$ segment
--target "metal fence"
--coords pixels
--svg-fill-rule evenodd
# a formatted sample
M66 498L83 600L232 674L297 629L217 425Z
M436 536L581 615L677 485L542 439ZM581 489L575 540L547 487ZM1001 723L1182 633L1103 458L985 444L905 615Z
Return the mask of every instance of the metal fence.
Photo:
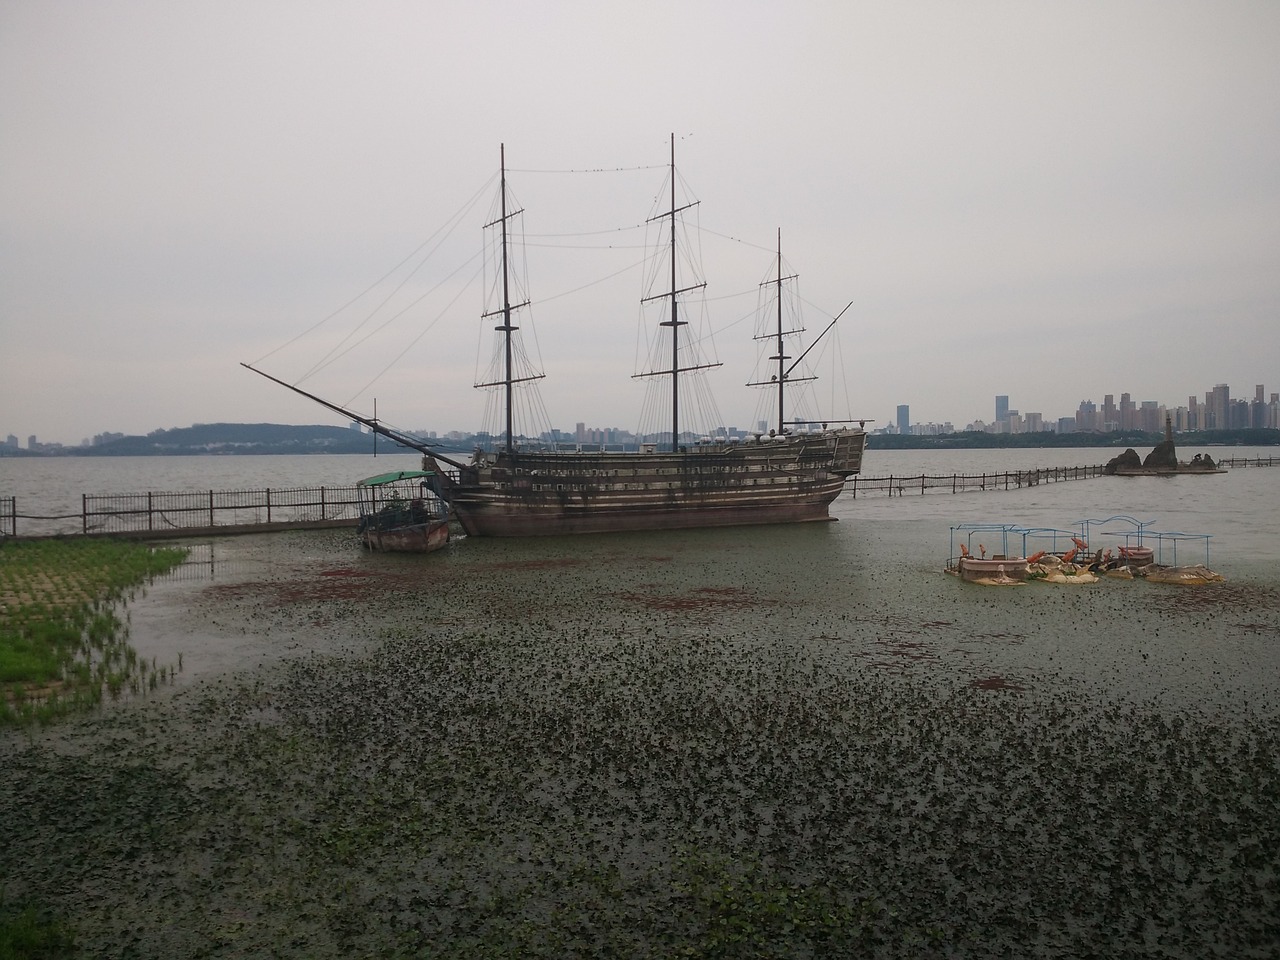
M273 529L281 526L324 525L353 521L358 517L358 489L355 485L334 487L184 492L105 495L83 495L81 516L83 533L170 535L189 534L205 530L225 532L229 529Z
M929 491L953 494L972 491L998 491L1034 486L1044 483L1084 479L1106 475L1104 465L1082 466L1038 469L997 473L938 475L922 475L906 477L888 476L871 477L853 476L846 482L845 491L852 496L884 493L890 496L902 496L910 494L924 494Z
M51 514L19 513L16 497L0 497L0 536L18 537L18 519L25 520L23 536L38 536L79 534L145 537L194 536L209 533L236 533L294 528L354 525L359 517L359 487L353 486L216 491L157 492L82 496L80 513Z
M1271 466L1280 465L1280 457L1256 457L1252 458L1227 458L1216 460L1218 466L1234 468L1256 466Z

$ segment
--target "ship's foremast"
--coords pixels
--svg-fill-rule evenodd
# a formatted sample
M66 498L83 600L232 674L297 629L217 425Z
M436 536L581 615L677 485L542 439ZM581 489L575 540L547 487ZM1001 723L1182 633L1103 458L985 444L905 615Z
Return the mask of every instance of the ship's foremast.
M503 336L503 374L500 380L475 384L476 388L502 387L504 391L504 448L509 454L514 448L514 388L516 384L543 378L541 373L517 378L514 367L514 335L520 328L513 323L513 312L530 305L528 298L517 303L511 303L510 262L511 238L508 225L513 218L523 213L523 210L508 210L508 190L505 172L505 143L500 148L500 206L499 217L485 225L485 229L500 227L500 243L502 302L498 308L482 314L482 319L501 317L501 323L493 329Z

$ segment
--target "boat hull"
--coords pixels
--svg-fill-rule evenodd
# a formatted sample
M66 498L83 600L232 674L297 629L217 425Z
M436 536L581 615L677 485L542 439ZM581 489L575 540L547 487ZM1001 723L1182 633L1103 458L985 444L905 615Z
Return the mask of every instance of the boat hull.
M960 558L957 564L957 570L961 579L968 581L984 581L999 580L1026 581L1028 577L1028 561L1024 558L1010 558L984 559L965 556Z
M1154 549L1146 546L1132 547L1121 546L1119 552L1120 563L1134 566L1144 566L1154 562Z
M443 547L449 542L450 532L448 520L435 520L427 523L417 524L380 529L368 528L361 531L360 535L363 545L370 550L388 552L425 553L434 551Z
M481 461L447 494L456 517L469 536L520 537L788 523L828 520L828 505L841 493L846 477L859 471L866 437L862 431L838 430L741 445L715 444L675 453L624 453L590 452L551 453L501 452Z

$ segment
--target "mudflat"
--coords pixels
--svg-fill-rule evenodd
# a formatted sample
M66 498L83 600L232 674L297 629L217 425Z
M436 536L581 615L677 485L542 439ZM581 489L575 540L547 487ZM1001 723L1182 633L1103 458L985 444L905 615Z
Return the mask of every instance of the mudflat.
M342 530L219 540L132 606L132 635L141 655L184 664L173 686L46 729L0 735L0 886L6 900L46 907L72 927L83 956L756 956L1272 956L1280 943L1279 590L1248 578L1193 589L1133 583L995 589L963 584L931 567L916 528L883 524L853 546L820 528L459 543L426 558L365 555Z

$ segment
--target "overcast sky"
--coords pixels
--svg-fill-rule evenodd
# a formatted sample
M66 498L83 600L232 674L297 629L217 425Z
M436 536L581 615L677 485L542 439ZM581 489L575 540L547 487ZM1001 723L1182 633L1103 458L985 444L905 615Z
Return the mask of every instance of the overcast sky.
M696 199L717 370L710 381L727 424L751 425L752 309L779 231L814 333L852 300L828 358L843 357L851 412L884 424L907 402L914 422L992 420L995 394L1009 394L1011 407L1056 418L1108 393L1178 405L1224 381L1236 396L1280 387L1280 2L697 2L143 2L0 1L0 433L73 444L102 431L138 433L201 422L338 422L342 420L239 367L247 361L294 382L342 344L365 340L306 377L305 388L410 429L478 429L486 397L474 389L486 302L474 275L502 144L529 238L528 287L545 406L555 427L638 425L637 336L644 230L601 232L643 223L662 184L673 131L678 170ZM441 247L399 290L406 304L376 313L363 301L324 322L436 235Z

